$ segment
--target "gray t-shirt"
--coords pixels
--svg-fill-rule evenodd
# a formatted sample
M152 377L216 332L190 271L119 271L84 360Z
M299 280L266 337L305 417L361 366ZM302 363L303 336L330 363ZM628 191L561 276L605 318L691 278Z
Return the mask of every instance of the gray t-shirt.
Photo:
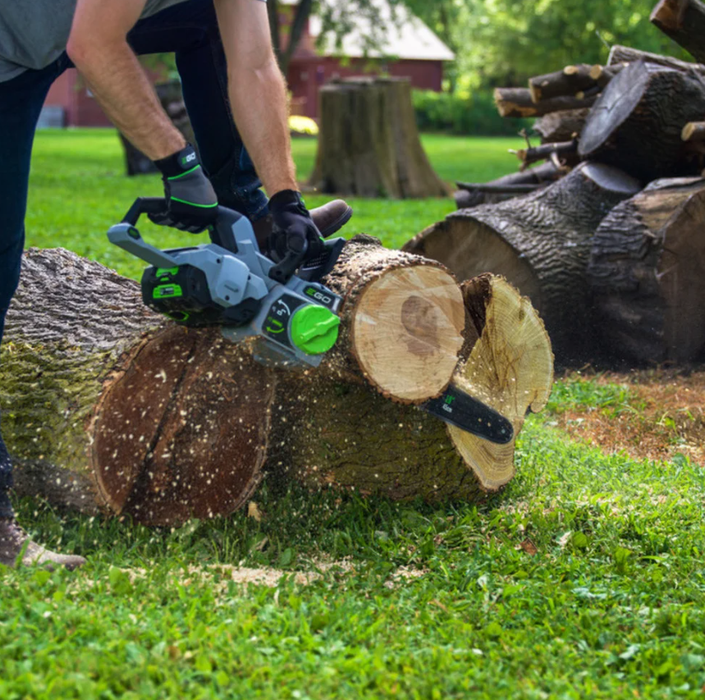
M0 82L10 80L28 69L42 69L57 59L66 48L77 0L0 0ZM142 17L148 17L168 7L186 0L147 0Z

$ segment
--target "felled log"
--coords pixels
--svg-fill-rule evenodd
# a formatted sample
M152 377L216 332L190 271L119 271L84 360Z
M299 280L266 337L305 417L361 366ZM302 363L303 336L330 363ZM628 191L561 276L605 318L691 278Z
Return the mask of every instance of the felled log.
M610 51L608 62L608 67L613 68L619 64L628 64L637 62L641 60L655 65L659 65L681 71L686 72L694 72L705 75L705 66L701 64L688 62L677 59L619 45L614 45Z
M535 122L532 128L540 135L543 143L552 143L569 141L580 136L590 109L582 109L570 110L555 112L544 116Z
M600 89L604 89L614 77L626 67L627 63L618 63L610 66L594 65L590 70L590 76L595 82Z
M561 168L549 161L538 166L507 175L487 183L471 183L457 182L458 191L454 193L454 198L459 209L466 208L483 204L494 203L532 192L546 186L568 172L568 168Z
M452 213L443 221L430 227L406 244L403 249L444 262L460 279L474 278L483 270L502 275L522 293L529 297L545 322L558 360L565 365L577 362L594 353L589 325L589 291L586 275L592 237L600 222L615 205L639 191L640 184L625 173L603 164L584 163L562 179L539 192L498 204L481 206Z
M653 24L687 51L699 62L705 62L705 5L699 0L659 0L651 15L650 19Z
M448 194L447 187L433 170L420 141L412 102L410 82L405 78L350 78L328 84L320 90L321 120L316 163L310 184L322 192L370 197L417 198L443 196Z
M360 383L351 382L346 376L333 381L320 374L309 373L308 377L283 376L278 386L273 419L272 455L267 465L276 479L295 479L312 488L351 490L399 499L421 496L426 500L479 500L485 492L496 491L509 482L515 473L514 460L515 440L506 445L493 444L452 427L413 407L389 402ZM510 418L517 436L528 412L540 412L549 397L553 376L553 358L545 329L532 305L502 278L486 275L462 285L470 322L467 360L457 370L454 381Z
M578 148L578 139L574 139L565 142L540 144L540 146L530 147L516 151L517 156L525 166L548 159L565 161L575 165Z
M529 89L534 103L553 98L567 96L575 96L597 86L590 73L592 66L584 64L567 66L561 71L531 78L529 82Z
M147 524L179 523L188 518L230 513L244 503L258 485L268 450L275 385L273 372L252 361L248 347L223 341L217 329L197 330L178 327L143 307L138 284L64 250L31 251L25 256L21 284L8 316L0 366L0 407L3 412L3 434L18 465L18 489L58 504L127 515ZM439 264L384 249L372 239L351 241L329 283L346 296L340 339L321 372L367 385L370 392L408 404L440 393L452 378L464 340L465 311L462 294L454 280Z
M702 165L702 158L705 154L705 122L690 122L684 126L681 135L682 140L692 149L692 151L700 156L700 162Z
M628 66L609 83L590 113L580 138L579 154L585 159L596 160L624 168L628 173L646 182L662 177L698 173L697 163L683 143L680 133L684 124L701 118L705 111L705 82L697 75L639 61Z
M596 100L596 96L586 97L582 99L572 96L564 96L543 100L538 103L533 102L531 92L528 88L496 88L494 92L494 98L499 114L503 117L521 118L540 117L553 112L585 108L591 107Z
M606 350L618 357L641 363L688 362L701 358L705 345L705 276L705 238L702 233L705 217L705 180L698 178L656 181L632 198L617 205L603 221L594 236L588 274L594 300L594 325Z

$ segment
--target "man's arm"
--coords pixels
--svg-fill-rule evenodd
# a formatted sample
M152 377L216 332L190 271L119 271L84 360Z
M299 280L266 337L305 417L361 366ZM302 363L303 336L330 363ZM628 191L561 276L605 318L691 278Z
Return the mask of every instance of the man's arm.
M220 31L228 63L230 102L237 126L258 173L270 197L283 190L297 190L295 168L291 154L286 87L272 48L266 4L257 0L215 0Z
M109 118L135 146L153 160L162 159L184 148L185 140L166 115L150 81L127 42L125 37L138 20L147 0L78 0L67 48L67 52Z

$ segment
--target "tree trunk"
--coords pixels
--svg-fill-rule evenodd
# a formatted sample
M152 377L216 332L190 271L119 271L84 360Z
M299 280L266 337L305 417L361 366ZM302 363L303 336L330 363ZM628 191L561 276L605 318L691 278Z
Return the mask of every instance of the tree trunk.
M196 146L195 137L183 99L181 84L177 79L168 82L157 84L155 88L162 106L174 125L184 137L186 141ZM130 143L123 134L119 132L124 151L127 175L131 176L159 172L151 159Z
M386 401L368 387L343 375L334 380L320 374L311 374L305 379L288 375L278 387L274 416L273 453L268 465L277 479L295 478L313 488L333 488L402 499L422 496L427 501L450 500L479 501L487 491L497 491L514 477L514 441L507 445L493 444L452 427L415 408ZM550 395L553 375L553 360L546 330L527 299L521 297L504 279L487 275L463 286L472 333L466 362L456 370L455 381L485 400L511 420L518 435L528 411L539 412Z
M57 504L129 515L146 524L176 524L188 518L230 513L244 503L258 485L268 451L275 373L252 361L248 344L236 345L223 340L218 329L185 329L166 321L143 306L138 284L64 250L30 251L25 256L21 283L8 317L0 367L0 401L5 439L18 465L18 490L45 497ZM409 404L440 395L452 378L464 343L465 310L462 294L453 277L437 263L383 248L373 238L360 237L349 244L327 283L345 297L339 343L317 372L328 380L375 386L368 391Z
M592 66L585 64L567 66L561 71L531 78L528 83L532 99L534 103L553 98L567 96L575 96L597 86L595 81L590 74Z
M521 118L540 117L553 112L578 109L591 107L595 103L596 97L592 96L581 99L571 96L564 96L543 100L538 103L533 102L531 92L528 88L496 88L494 92L494 99L501 117Z
M578 109L555 112L544 116L535 122L533 130L540 134L542 139L542 143L551 143L569 141L579 137L581 133L590 110L588 109Z
M681 137L682 128L687 122L696 120L705 114L705 82L697 75L639 61L628 66L611 81L591 111L581 135L579 153L584 158L620 166L630 174L646 182L662 177L692 174L699 171L697 161L683 144Z
M698 62L705 62L705 5L699 0L660 0L651 14L651 22L693 56Z
M666 67L685 72L695 72L699 74L705 75L705 66L701 64L682 61L681 60L631 48L619 45L615 45L611 49L608 60L608 67L614 67L620 64L628 64L635 63L641 60L649 63Z
M413 198L446 196L449 190L433 170L420 142L411 97L410 83L408 79L352 78L326 85L320 92L321 108L321 125L316 166L310 183L322 192L369 197Z
M544 320L559 361L565 364L578 362L593 353L588 323L588 287L585 274L590 252L591 239L600 222L615 205L639 191L639 183L621 171L601 164L582 164L563 179L539 192L495 205L485 205L452 213L444 221L429 228L408 243L403 249L444 262L461 279L468 279L484 272L500 274L530 298Z
M616 206L600 225L594 237L588 273L594 299L594 324L605 348L615 356L642 363L690 362L701 357L705 342L705 279L702 272L705 267L705 238L702 234L705 220L705 180L693 178L656 181L636 196Z

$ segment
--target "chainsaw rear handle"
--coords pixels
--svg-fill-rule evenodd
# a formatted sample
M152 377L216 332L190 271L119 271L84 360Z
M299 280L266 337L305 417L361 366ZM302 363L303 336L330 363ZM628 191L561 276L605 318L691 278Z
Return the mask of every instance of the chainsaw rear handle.
M223 247L237 254L237 247L231 227L242 218L241 214L225 207L218 206L215 224L209 231L212 242ZM135 201L121 221L134 227L142 214L159 214L167 210L168 206L167 199L160 197L139 197Z

